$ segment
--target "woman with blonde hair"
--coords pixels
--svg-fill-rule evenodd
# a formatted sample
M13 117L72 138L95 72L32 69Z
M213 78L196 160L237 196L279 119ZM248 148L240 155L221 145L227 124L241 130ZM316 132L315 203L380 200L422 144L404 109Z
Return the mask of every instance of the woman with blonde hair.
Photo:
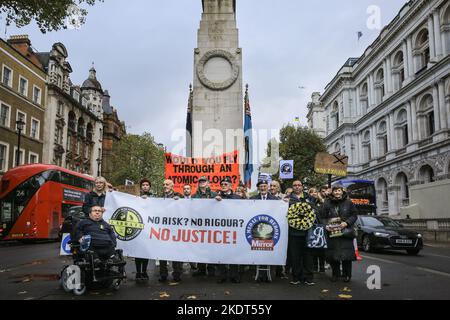
M108 183L104 177L97 177L95 180L95 185L93 191L85 195L85 198L82 210L85 214L87 218L88 217L92 207L95 206L99 206L103 208L104 206L107 190L108 192Z

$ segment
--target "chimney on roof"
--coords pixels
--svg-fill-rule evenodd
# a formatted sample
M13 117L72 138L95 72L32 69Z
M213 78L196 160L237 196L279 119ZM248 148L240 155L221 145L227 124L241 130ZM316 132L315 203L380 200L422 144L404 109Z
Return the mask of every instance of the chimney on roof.
M28 36L29 35L15 35L10 37L7 41L8 43L22 53L29 52L31 49L31 42Z

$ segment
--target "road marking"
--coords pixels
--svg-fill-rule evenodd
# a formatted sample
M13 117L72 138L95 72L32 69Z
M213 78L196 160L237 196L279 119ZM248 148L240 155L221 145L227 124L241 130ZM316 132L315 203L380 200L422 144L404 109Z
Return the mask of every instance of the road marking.
M450 274L448 273L435 270L426 268L418 267L416 267L416 269L427 272L438 275L448 277L450 277Z
M450 256L439 255L435 254L425 253L425 255L430 256L443 258L450 259Z
M380 258L376 258L371 256L363 255L361 255L363 258L383 262L390 264L401 264L401 263L393 261Z
M420 267L414 267L414 268L418 270L430 273L441 276L450 277L450 273L443 272L432 269ZM413 267L414 266L409 265L405 263L397 262L385 259L372 257L370 256L362 255L362 257L371 260L369 259L373 260L383 262L390 264L399 264L404 265L409 267Z

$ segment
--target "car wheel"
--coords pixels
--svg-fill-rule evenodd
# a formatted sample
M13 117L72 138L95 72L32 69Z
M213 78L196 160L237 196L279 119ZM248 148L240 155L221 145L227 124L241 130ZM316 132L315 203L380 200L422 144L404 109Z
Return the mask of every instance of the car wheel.
M367 235L363 237L362 243L362 247L364 252L370 252L372 251L372 247L370 239L371 238Z
M413 250L407 250L408 255L414 255L412 256L418 255L421 250L415 249L411 249Z

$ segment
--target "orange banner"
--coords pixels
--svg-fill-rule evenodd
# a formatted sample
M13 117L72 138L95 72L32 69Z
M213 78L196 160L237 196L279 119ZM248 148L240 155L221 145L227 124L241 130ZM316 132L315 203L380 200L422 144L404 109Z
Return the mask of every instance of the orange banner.
M197 191L198 181L200 177L205 176L210 183L210 188L215 192L220 190L220 182L227 177L231 178L234 191L239 185L240 179L238 150L233 152L209 158L189 158L176 155L169 153L165 153L166 169L166 179L172 180L174 183L174 191L183 194L183 187L187 184L191 185L193 195Z

